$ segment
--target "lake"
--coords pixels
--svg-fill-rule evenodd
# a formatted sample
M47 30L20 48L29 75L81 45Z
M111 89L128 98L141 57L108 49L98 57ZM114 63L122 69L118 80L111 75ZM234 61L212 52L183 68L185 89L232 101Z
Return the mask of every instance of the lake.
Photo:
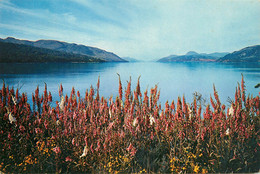
M135 89L139 75L140 77L141 91L148 89L148 91L157 84L160 91L160 101L163 105L167 101L177 100L178 96L185 96L187 101L190 102L193 100L193 92L199 92L209 102L210 93L213 96L213 83L215 85L222 103L228 104L228 97L234 98L235 89L238 83L241 83L241 72L244 76L247 93L253 94L255 96L259 95L260 88L253 88L256 84L260 83L260 63L224 63L202 62L169 63L149 62L138 62L134 63L42 63L20 64L0 64L0 76L1 80L0 85L2 86L4 79L5 83L16 88L21 88L20 92L27 93L30 104L32 95L38 84L40 89L41 95L44 88L44 83L46 83L49 91L51 91L54 101L59 100L58 91L58 86L62 83L64 89L64 93L69 95L73 85L77 91L80 91L82 97L85 95L85 91L92 85L96 88L98 78L100 75L100 95L107 97L118 95L118 72L121 77L123 88L125 88L130 77L132 78L132 89Z

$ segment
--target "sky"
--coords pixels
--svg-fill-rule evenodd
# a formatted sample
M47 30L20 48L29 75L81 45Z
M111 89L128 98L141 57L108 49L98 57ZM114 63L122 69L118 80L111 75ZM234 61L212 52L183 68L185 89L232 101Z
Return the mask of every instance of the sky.
M131 57L142 60L154 60L174 54L179 55L185 54L189 51L195 51L199 53L228 52L232 52L248 46L260 44L260 0L0 0L0 38L13 37L20 39L34 40L45 39L57 40L90 46L97 47L116 54L121 57Z

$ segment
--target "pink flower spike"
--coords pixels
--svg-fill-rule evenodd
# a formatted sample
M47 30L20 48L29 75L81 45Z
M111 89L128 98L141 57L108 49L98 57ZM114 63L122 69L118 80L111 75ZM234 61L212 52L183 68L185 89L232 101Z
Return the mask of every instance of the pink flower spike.
M129 147L126 149L129 153L130 151L130 153L133 157L135 155L137 151L135 147L130 143Z
M133 148L131 152L131 155L134 156L135 155L137 151L136 148Z
M129 147L125 150L130 151L131 151L133 147L131 143L130 143Z
M65 159L66 162L71 162L72 160L68 155Z
M61 152L61 151L60 147L56 146L56 147L52 149L56 154L60 154Z

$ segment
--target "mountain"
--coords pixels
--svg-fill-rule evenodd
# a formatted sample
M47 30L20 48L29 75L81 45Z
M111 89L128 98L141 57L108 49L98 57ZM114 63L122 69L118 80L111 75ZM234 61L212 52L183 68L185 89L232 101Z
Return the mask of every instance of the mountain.
M172 55L162 58L157 61L162 62L193 62L206 61L210 62L215 61L219 58L219 56L225 55L228 53L213 53L209 54L203 53L200 54L194 51L190 51L183 55Z
M103 61L116 62L122 62L126 61L115 54L98 48L82 45L78 45L74 43L69 43L53 40L41 40L35 41L21 40L10 37L9 37L5 39L0 39L1 40L4 42L19 44L23 44L25 45L32 46L36 47L49 49L62 52L77 54L89 56L94 57L101 59L105 60Z
M226 55L226 56L223 57L217 60L219 62L260 62L260 45L256 45L254 46L250 46Z
M169 62L175 58L176 57L178 57L178 55L172 55L165 57L155 61L162 62Z
M4 42L0 40L0 63L20 63L41 62L104 62L104 60L102 59L98 59L98 58L85 55L76 54L58 51L53 50L44 48L40 48L28 45L23 44L11 43Z
M200 55L196 52L194 51L190 51L186 53L187 57L189 55Z
M134 58L128 57L127 57L123 57L121 58L129 62L138 62L141 61Z
M227 52L217 52L208 54L207 55L218 58L224 57L226 55L230 53Z

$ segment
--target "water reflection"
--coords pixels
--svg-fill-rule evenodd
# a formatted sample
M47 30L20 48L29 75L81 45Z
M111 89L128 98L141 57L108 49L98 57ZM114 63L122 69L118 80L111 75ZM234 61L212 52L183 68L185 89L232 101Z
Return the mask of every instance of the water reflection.
M0 63L0 74L51 74L61 74L82 73L89 73L94 72L103 71L108 68L112 68L113 67L118 66L118 63L67 63L24 63L26 64L18 63L13 63L15 64L7 63Z
M39 84L41 92L44 88L44 83L48 83L48 89L53 95L54 100L59 100L58 93L58 86L62 83L64 87L64 93L69 94L73 86L84 95L85 91L92 85L95 87L98 77L101 79L100 94L106 97L115 96L118 94L118 78L117 73L120 74L123 86L126 87L127 82L132 76L132 90L136 85L138 77L141 76L140 82L142 92L153 87L157 84L161 92L160 101L163 103L167 101L177 100L178 96L184 95L190 103L193 99L193 93L198 92L202 94L205 99L209 100L210 94L213 94L213 84L215 84L220 96L221 101L226 102L228 97L233 98L237 82L241 82L241 73L243 73L246 83L247 92L256 96L260 90L253 87L260 82L260 63L235 63L189 62L174 62L170 63L148 62L137 62L135 63L59 63L7 64L0 64L0 78L5 80L5 82L11 86L18 87L23 85L21 91L27 93L30 101L31 94ZM3 85L1 80L0 85Z

